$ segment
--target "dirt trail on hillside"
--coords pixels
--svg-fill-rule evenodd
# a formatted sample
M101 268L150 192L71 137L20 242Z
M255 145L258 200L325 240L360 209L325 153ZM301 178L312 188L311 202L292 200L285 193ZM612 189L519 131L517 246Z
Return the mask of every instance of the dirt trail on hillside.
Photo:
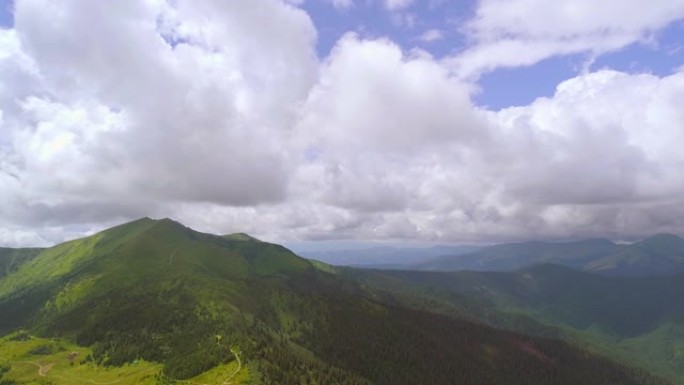
M178 249L176 249L170 254L167 266L169 266L173 263L173 259L175 255L178 251Z
M238 366L233 374L226 379L222 384L223 385L229 385L232 383L232 379L239 373L242 368L242 365L241 360L239 356L235 350L231 348L231 353L235 356L238 363Z
M0 357L0 359L1 359L7 362L11 365L16 364L25 364L35 366L38 368L38 375L42 377L46 377L49 371L54 365L54 363L41 364L41 363L34 361L19 361L11 360L4 358Z
M38 373L41 377L46 377L46 376L49 371L54 365L54 363L50 363L43 365L42 366L39 362L38 364L39 368Z

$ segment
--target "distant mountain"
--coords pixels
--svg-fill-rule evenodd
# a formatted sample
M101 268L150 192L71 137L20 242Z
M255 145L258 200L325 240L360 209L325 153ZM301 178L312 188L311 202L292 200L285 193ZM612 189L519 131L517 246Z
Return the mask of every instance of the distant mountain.
M528 332L549 332L532 320L555 328L560 335L627 362L635 362L672 379L678 384L684 384L684 274L661 277L608 277L582 272L561 266L544 264L512 272L479 272L469 271L447 272L403 271L372 271L348 270L344 273L370 286L399 291L399 296L407 296L401 293L409 292L418 297L415 303L427 303L433 308L449 309L449 304L491 324ZM468 300L479 306L463 307Z
M0 331L23 330L0 339L3 379L17 382L65 384L80 383L117 383L122 379L84 377L82 372L108 373L97 368L113 365L141 376L137 384L168 384L177 379L191 379L191 383L207 383L197 376L228 365L238 371L214 378L214 383L286 384L558 384L605 384L638 385L666 383L639 371L600 357L556 339L533 337L407 306L389 297L381 297L358 282L335 273L336 268L300 258L282 246L261 242L244 235L226 237L200 233L168 219L158 220L146 218L41 251L0 280ZM141 362L158 363L161 371L143 376L135 367ZM88 355L76 361L63 344L77 343Z
M341 266L351 266L381 268L389 268L402 269L409 268L413 265L429 260L438 256L447 255L460 255L472 252L478 249L478 247L465 245L457 246L444 246L422 247L407 247L385 246L377 246L359 249L344 249L322 250L315 251L309 250L302 250L297 253L306 258L320 261L334 265Z
M586 263L617 251L621 247L606 239L593 239L583 241L563 243L541 242L533 242L502 244L488 247L463 255L445 255L416 266L422 270L468 270L491 271L499 270L503 271L517 269L534 264L547 263L558 263L580 268Z
M684 273L684 238L671 234L659 234L620 249L610 254L589 262L583 266L584 270L603 274L636 276L651 275L662 275Z
M568 243L534 242L504 244L487 247L464 255L451 255L438 257L426 262L414 265L414 270L445 271L467 270L482 271L510 271L537 264L553 263L585 271L617 276L644 276L684 273L684 239L676 235L660 234L632 244L616 244L606 239L594 239Z

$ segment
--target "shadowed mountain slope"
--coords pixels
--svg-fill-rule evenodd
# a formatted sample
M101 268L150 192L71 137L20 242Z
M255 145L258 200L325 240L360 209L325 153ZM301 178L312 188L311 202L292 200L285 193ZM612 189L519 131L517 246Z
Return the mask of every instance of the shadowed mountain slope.
M557 265L546 264L533 266L512 272L486 272L462 271L452 272L339 270L341 274L381 291L398 293L397 298L414 297L412 304L420 308L422 303L446 313L455 312L496 325L521 331L570 338L629 362L634 362L684 384L684 275L675 275L651 277L609 277L575 270Z

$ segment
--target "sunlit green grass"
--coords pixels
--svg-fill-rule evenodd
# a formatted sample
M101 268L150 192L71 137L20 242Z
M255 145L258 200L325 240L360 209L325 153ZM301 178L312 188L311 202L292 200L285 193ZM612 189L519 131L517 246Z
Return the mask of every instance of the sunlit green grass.
M27 385L36 384L70 385L83 384L104 385L108 384L131 385L147 385L157 384L163 366L141 360L119 367L108 367L98 365L88 359L92 353L90 349L77 346L62 340L55 340L32 337L25 341L12 341L16 333L0 339L0 364L10 364L11 370L2 378ZM239 360L235 359L224 365L221 365L191 379L175 381L176 384L197 385L238 385L250 380L250 369ZM53 351L49 354L32 354L31 350L48 347ZM239 355L239 349L234 352ZM70 361L70 355L75 357Z
M65 341L45 339L33 337L26 341L11 341L12 335L0 339L0 363L11 365L11 370L4 375L3 379L12 380L22 384L44 384L49 383L55 385L93 384L98 385L112 384L129 385L139 384L143 385L156 383L155 375L161 371L161 365L140 361L120 367L107 367L99 366L87 360L91 352L89 349L76 346ZM49 347L53 351L49 354L32 354L31 351L40 347ZM69 359L70 355L74 356L73 361Z

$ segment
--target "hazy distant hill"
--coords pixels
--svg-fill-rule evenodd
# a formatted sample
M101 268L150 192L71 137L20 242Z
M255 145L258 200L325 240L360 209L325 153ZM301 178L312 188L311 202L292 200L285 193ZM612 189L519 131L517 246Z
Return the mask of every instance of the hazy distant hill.
M87 346L91 354L72 367L49 360L65 360L69 350L61 353L58 347L36 345L36 340L17 334L0 341L0 357L10 366L5 378L16 379L33 374L37 383L69 384L76 376L86 383L106 382L77 374L103 366L127 365L122 370L135 371L137 361L159 362L164 371L143 377L144 384L166 384L172 379L188 379L228 362L240 372L242 377L222 377L217 383L286 384L590 384L650 384L663 383L641 372L590 354L559 340L529 336L402 305L400 301L379 297L354 280L330 273L334 268L302 259L283 247L259 241L245 235L220 236L199 233L170 220L152 220L146 218L44 250L0 280L0 330L23 328L34 334ZM55 363L60 369L59 376L46 372ZM39 367L29 371L32 362Z
M446 255L460 255L472 252L478 249L478 247L464 245L461 246L406 247L386 246L379 246L357 249L344 249L322 250L315 251L309 250L302 250L298 254L306 258L312 259L339 266L352 266L386 268L407 268L418 263L421 263L436 257Z
M509 271L536 264L550 263L563 265L580 270L595 272L606 275L627 276L645 276L684 273L684 239L676 235L660 234L632 244L616 244L606 239L596 239L565 243L535 242L504 244L486 247L469 254L441 256L426 262L414 265L415 270L446 271L466 270L487 271Z
M644 276L649 275L660 275L684 273L684 238L670 234L660 234L625 247L620 248L614 252L589 262L583 266L584 270L605 274L614 275Z

